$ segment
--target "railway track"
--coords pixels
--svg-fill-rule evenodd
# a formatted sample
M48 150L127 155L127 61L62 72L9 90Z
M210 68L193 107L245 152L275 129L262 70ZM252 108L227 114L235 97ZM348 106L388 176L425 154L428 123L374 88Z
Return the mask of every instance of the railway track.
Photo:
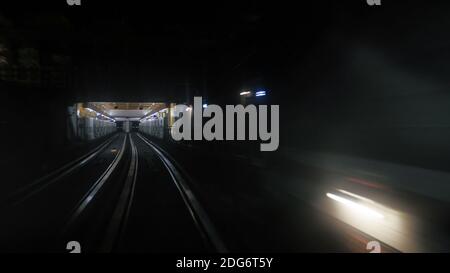
M171 157L168 153L158 146L138 133L137 136L146 144L151 148L162 162L169 173L173 182L176 186L180 195L189 211L190 215L203 239L205 244L209 250L221 253L227 252L227 248L221 239L210 219L205 211L195 196L188 184L180 167Z
M15 191L2 200L0 201L3 206L8 204L17 205L25 201L29 198L43 190L47 187L59 181L63 178L67 176L81 168L91 161L103 151L116 139L118 135L116 134L110 138L106 140L101 144L84 155L74 160L69 162L46 175L36 180L31 183L20 188Z
M137 185L157 193L159 187L152 185L153 177L148 175L148 166L140 163L142 156L134 141L144 143L155 155L151 160L159 161L165 170L158 169L157 172L165 172L171 179L176 189L164 194L167 200L182 199L185 208L177 208L173 217L183 219L196 227L196 234L189 232L185 235L198 238L207 250L214 252L227 252L226 248L205 211L195 197L177 163L162 149L140 134L118 134L109 139L85 155L69 163L40 179L16 191L1 203L5 208L1 214L7 224L0 228L0 251L15 252L67 252L65 243L74 241L80 243L87 252L114 252L121 249L121 243L127 235L127 227L130 215L135 211L144 211L155 204L142 203L149 197L137 192ZM169 227L173 229L177 228L183 233L183 225ZM142 201L135 204L134 200L136 195ZM12 236L8 236L12 230L18 231ZM160 236L152 230L154 237ZM163 182L154 181L155 185ZM157 225L165 225L161 222Z

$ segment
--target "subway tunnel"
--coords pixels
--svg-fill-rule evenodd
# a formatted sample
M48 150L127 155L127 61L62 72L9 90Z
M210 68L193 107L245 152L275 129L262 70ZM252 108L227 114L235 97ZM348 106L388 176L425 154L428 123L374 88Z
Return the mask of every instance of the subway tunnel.
M0 252L87 253L187 253L191 254L288 253L450 252L450 147L449 40L447 33L449 4L410 3L406 11L402 5L384 1L380 7L367 5L366 1L306 3L300 8L249 1L242 3L215 4L201 2L176 5L158 3L151 9L129 5L119 9L83 1L79 8L62 2L53 6L6 7L0 11L0 94L3 104L0 111L2 142L0 197Z

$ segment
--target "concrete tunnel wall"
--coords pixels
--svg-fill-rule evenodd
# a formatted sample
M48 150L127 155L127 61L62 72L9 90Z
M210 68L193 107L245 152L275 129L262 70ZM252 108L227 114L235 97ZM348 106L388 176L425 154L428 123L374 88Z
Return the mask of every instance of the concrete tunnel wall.
M144 121L139 124L139 131L145 134L158 138L163 139L165 135L165 131L166 125L165 118L156 118L156 119Z
M305 96L299 95L291 100L298 103L297 107L281 105L281 117L289 117L289 126L281 120L280 148L294 151L299 154L303 150L312 150L360 156L366 158L372 158L422 167L450 171L447 163L450 159L450 145L448 140L450 136L450 94L448 90L448 79L444 76L418 71L403 63L389 51L381 47L369 47L357 43L349 44L338 49L329 49L330 55L323 54L323 49L312 55L311 68L287 89L304 90ZM331 68L325 71L315 63L320 58L319 53L330 62ZM422 54L431 53L432 49L416 50ZM440 66L443 71L449 71L450 65ZM329 56L341 56L333 59ZM428 60L431 64L437 60Z
M90 141L107 136L117 131L117 124L110 120L101 119L97 117L80 116L79 111L76 105L67 107L67 135L70 140Z
M92 140L106 136L111 134L117 131L116 123L109 121L99 120L94 118L86 117L88 118L83 117L83 118L78 119L78 132L77 137L83 140Z

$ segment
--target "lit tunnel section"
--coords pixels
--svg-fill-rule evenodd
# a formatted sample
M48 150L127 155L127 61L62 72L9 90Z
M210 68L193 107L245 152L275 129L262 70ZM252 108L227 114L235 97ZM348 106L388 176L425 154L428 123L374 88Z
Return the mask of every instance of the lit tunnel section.
M106 113L98 109L90 104L85 104L79 103L75 105L76 109L76 115L72 115L71 120L70 118L71 132L73 133L73 137L83 140L92 140L103 137L109 135L113 133L117 130L116 120L110 116Z
M72 106L68 107L69 118L68 119L68 135L70 139L85 141L90 141L110 135L118 131L128 133L132 131L139 131L158 137L163 138L164 134L164 128L169 128L168 119L166 122L166 115L169 111L170 105L165 103L151 102L142 102L138 103L132 102L87 102L83 103L77 103Z

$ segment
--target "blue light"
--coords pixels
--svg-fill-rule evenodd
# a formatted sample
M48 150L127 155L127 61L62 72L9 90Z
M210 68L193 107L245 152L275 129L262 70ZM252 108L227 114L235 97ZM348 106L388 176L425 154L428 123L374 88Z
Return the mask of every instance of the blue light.
M266 91L257 91L255 94L256 97L265 96L266 95Z

